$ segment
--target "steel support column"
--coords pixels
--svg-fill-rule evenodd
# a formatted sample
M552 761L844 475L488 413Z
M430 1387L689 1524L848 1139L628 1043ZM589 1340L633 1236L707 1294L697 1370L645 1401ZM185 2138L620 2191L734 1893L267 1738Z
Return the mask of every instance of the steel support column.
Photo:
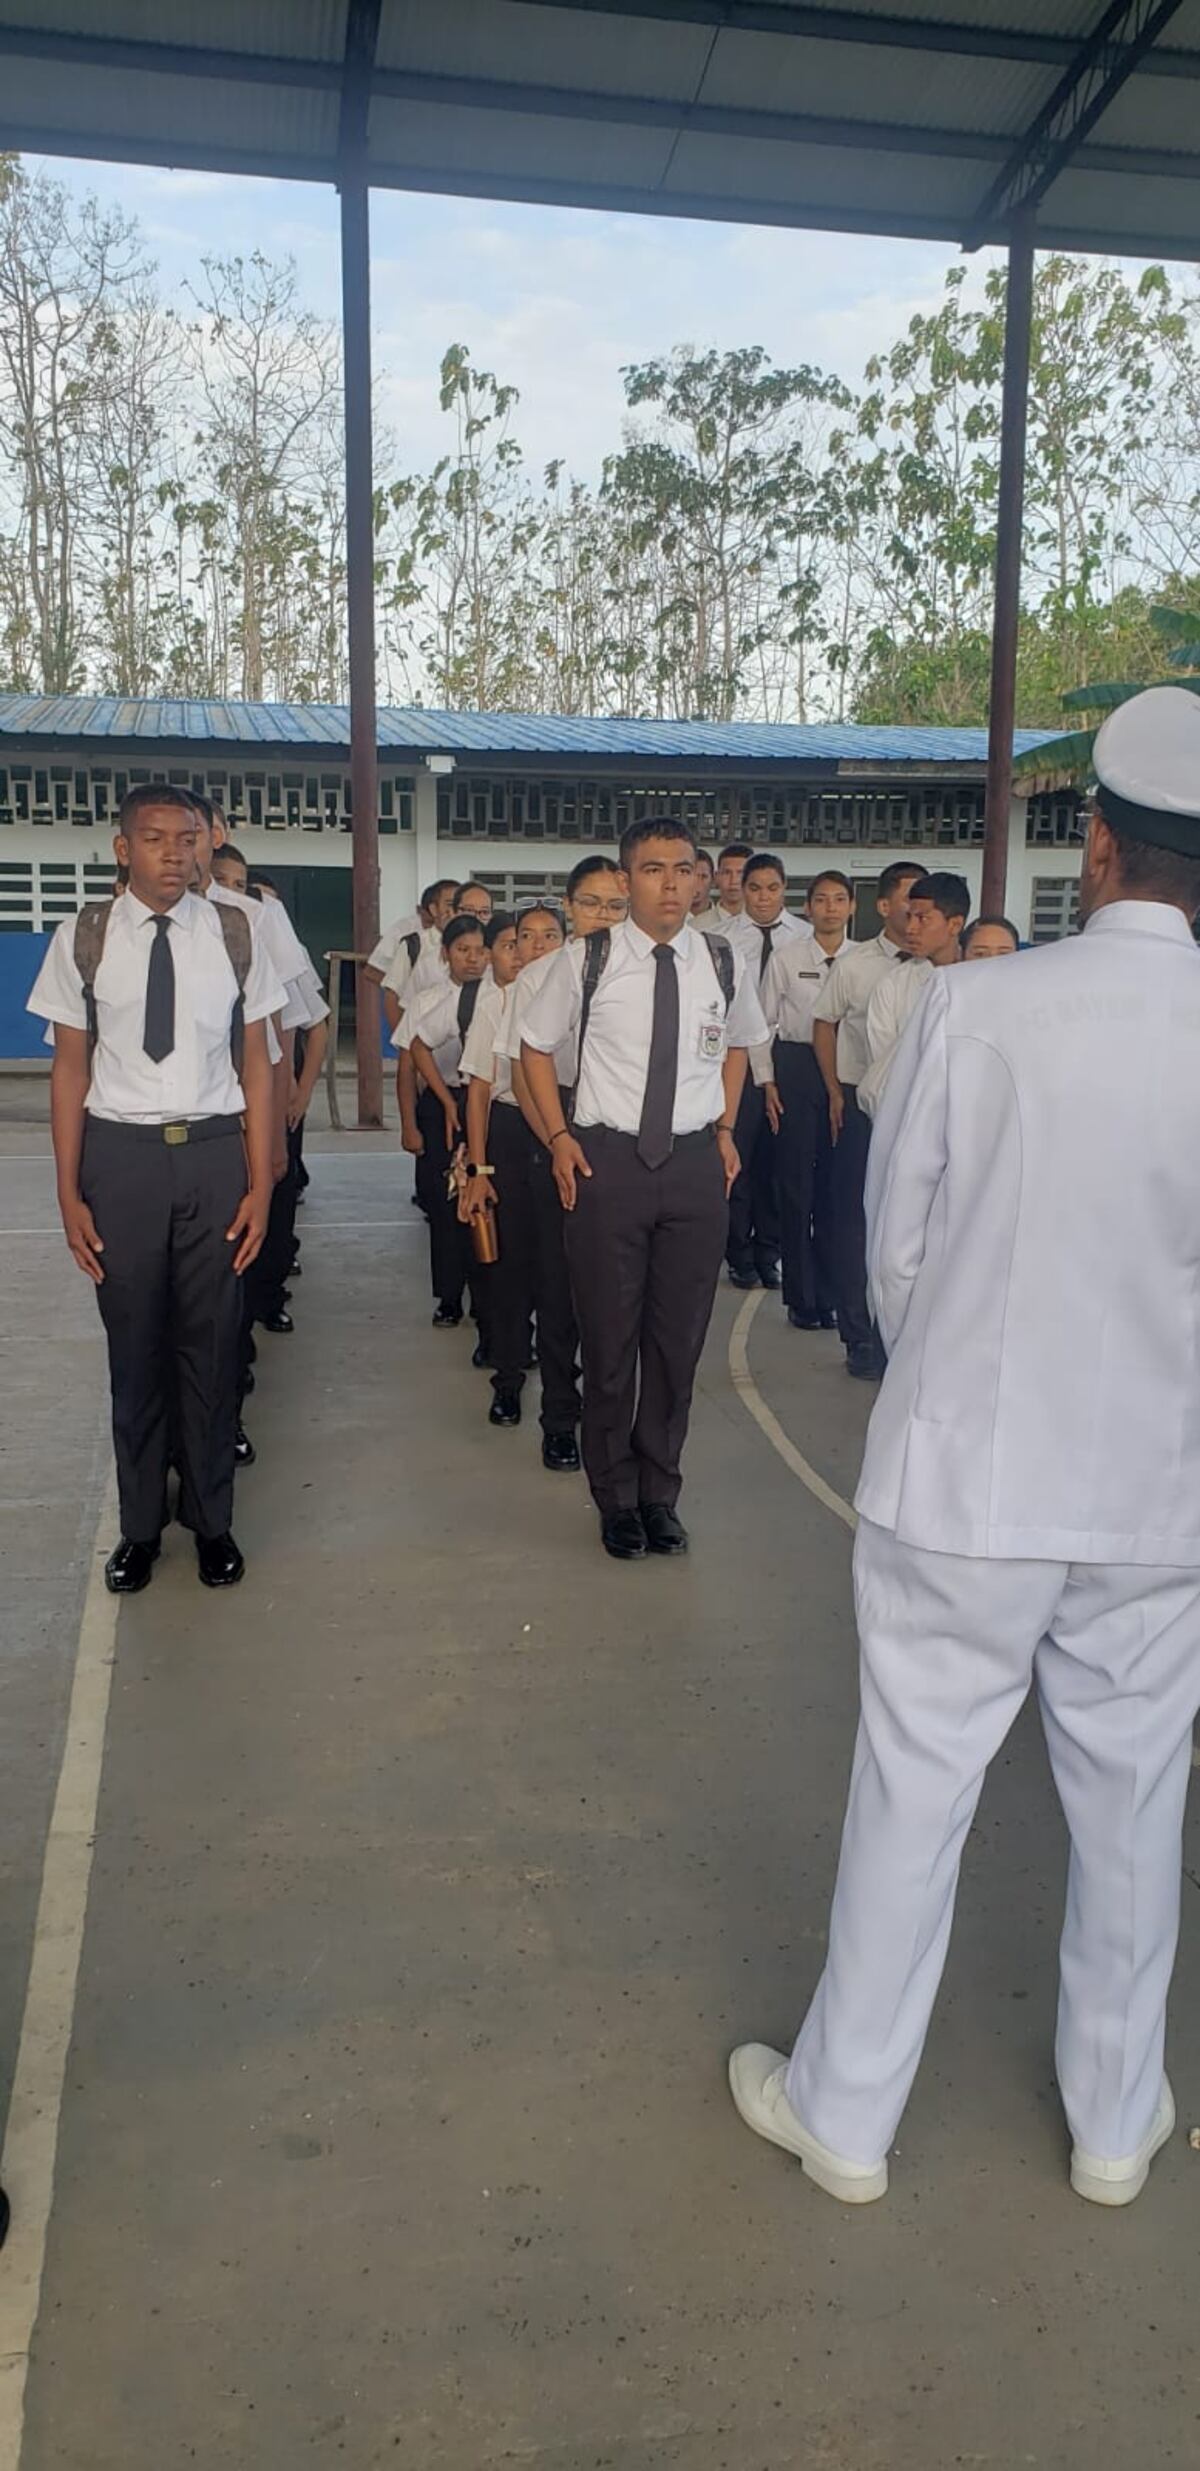
M985 914L1004 912L1011 802L1027 414L1035 234L1034 212L1024 208L1013 220L1009 243L996 539L987 777L981 907Z
M377 1128L383 1121L379 992L362 968L379 936L379 873L374 581L374 519L370 305L370 239L367 134L371 71L379 22L379 0L349 0L339 156L345 451L345 483L351 767L353 939L359 965L356 971L356 1043L359 1128Z

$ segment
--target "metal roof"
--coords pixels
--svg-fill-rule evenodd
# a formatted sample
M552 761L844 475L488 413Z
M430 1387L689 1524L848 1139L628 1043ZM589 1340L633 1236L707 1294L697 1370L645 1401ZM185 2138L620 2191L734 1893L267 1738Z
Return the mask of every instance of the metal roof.
M1200 256L1200 0L814 0L373 0L209 0L194 12L139 0L2 0L0 147L328 181L336 178L352 116L342 116L344 61L371 63L366 165L377 186L706 218L885 233L969 244L1003 235L1015 203L1038 203L1040 243L1145 255Z
M378 712L379 749L389 757L416 756L566 758L604 762L642 760L738 763L754 765L840 763L903 765L986 764L986 729L819 724L708 723L545 715L467 713L384 706ZM347 759L349 749L350 713L347 705L6 695L0 695L0 753L45 742L46 751L109 745L237 750L243 759L254 754ZM1017 731L1016 752L1040 745L1062 732Z

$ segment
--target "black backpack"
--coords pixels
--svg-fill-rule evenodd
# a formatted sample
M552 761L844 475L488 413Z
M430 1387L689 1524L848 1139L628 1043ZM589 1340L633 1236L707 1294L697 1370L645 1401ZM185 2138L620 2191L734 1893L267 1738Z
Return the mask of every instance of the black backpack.
M94 983L103 954L113 899L84 907L75 919L74 962L81 979L87 1018L88 1057L94 1053L98 1031ZM240 908L225 902L215 902L227 954L239 989L231 1020L230 1041L233 1066L240 1078L244 1041L244 996L252 955L251 919Z
M571 1095L571 1111L573 1115L578 1088L584 1045L594 996L601 977L609 961L611 949L611 929L604 927L592 931L585 939L585 954L582 984L582 1000L575 1080ZM727 1015L733 999L735 980L734 955L728 940L719 934L705 933L704 939L708 946Z

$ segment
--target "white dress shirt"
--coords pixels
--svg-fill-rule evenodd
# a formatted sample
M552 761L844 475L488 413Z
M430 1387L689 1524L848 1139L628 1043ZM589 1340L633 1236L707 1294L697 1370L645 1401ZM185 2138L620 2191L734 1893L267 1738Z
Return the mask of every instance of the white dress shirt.
M512 1106L517 1104L512 1088L511 1064L501 1044L504 1020L512 1002L514 985L502 988L492 978L482 986L461 1058L461 1075L464 1083L475 1077L490 1084L493 1102Z
M439 975L446 970L441 929L431 925L421 932L419 948L415 960L411 958L406 943L401 939L381 983L402 1003L406 1003L428 987L438 983Z
M207 900L241 909L261 936L274 975L284 990L311 968L309 957L299 939L283 903L266 895L260 902L212 879L207 889Z
M405 1010L391 1041L394 1047L410 1052L414 1038L420 1038L430 1051L441 1077L447 1086L460 1086L462 1078L463 1039L458 1026L458 1006L465 989L447 974L441 983L420 993ZM476 1012L484 1003L490 986L494 984L489 973L480 982L475 1004Z
M866 1031L866 1017L871 995L880 977L901 963L905 955L883 932L865 943L848 942L828 973L814 1008L813 1019L838 1025L836 1067L841 1082L856 1087L871 1063Z
M231 1061L230 1036L238 989L220 923L203 900L188 891L167 915L175 984L175 1042L171 1053L157 1063L144 1051L145 1006L155 915L128 889L111 907L95 983L97 1038L86 1105L89 1112L105 1120L151 1124L242 1113L245 1099ZM60 922L28 999L28 1010L45 1020L83 1031L88 1026L83 984L74 961L75 918ZM281 1007L283 992L273 974L262 941L253 937L243 1012L246 1022L262 1020Z
M1011 957L1002 969L938 968L899 1046L871 1140L866 1193L871 1294L890 1361L870 1426L856 1504L866 1519L929 1551L975 1557L1200 1567L1200 957L1183 913L1162 903L1129 901L1101 908L1080 936ZM1137 1763L1139 1714L1133 1705L1130 1759Z
M511 992L512 1000L506 1010L500 1034L503 1051L510 1063L519 1062L525 1023L534 1000L560 955L562 947L556 948L533 959L521 971ZM573 1027L554 1050L556 1078L561 1089L572 1090L576 1078L577 1032Z
M775 948L758 991L771 1036L794 1044L811 1044L813 1014L831 966L846 948L848 938L844 936L836 952L827 955L814 934L802 939L791 938Z
M407 938L414 934L420 937L424 931L420 917L414 913L399 918L385 928L369 957L369 966L385 974L390 969Z
M761 986L763 974L763 929L744 913L721 928L713 928L709 931L724 933L736 951L742 954L751 977ZM811 941L812 929L808 923L785 909L772 924L770 930L772 939L771 960L776 952L796 943Z
M931 961L911 959L900 969L887 971L876 984L868 1006L866 1028L870 1062L857 1087L858 1104L871 1119L876 1115L900 1039L934 973Z
M575 1120L583 1128L601 1125L633 1135L639 1131L648 1069L653 1022L656 944L630 919L613 929L609 959L595 990L580 1065ZM672 1131L680 1137L715 1123L724 1114L723 1061L729 1047L749 1048L766 1040L766 1024L742 955L734 951L734 994L728 1017L711 950L703 934L687 923L673 940L679 984L679 1040ZM553 1054L577 1028L581 1017L584 946L581 941L560 951L530 1007L523 1030L524 1043L538 1052Z

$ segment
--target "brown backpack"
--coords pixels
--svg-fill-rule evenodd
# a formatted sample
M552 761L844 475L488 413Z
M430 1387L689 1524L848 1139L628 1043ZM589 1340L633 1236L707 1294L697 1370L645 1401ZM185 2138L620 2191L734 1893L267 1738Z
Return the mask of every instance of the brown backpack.
M74 963L81 979L87 1018L88 1053L93 1054L97 1038L95 982L102 955L114 900L84 906L75 920ZM227 902L215 902L227 954L239 989L231 1018L230 1043L234 1068L240 1078L244 1041L244 996L252 955L251 923L247 913Z

